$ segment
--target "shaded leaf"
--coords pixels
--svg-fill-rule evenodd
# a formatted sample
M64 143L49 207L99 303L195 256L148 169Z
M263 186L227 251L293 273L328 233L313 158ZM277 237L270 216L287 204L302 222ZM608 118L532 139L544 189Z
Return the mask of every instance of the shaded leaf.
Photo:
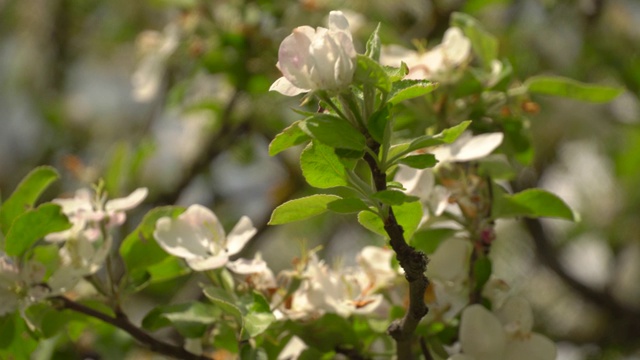
M368 210L369 208L361 199L357 198L346 198L335 200L327 204L327 209L334 212L346 214L349 213L356 213L362 211Z
M34 169L28 174L22 180L14 191L0 207L0 229L3 233L7 234L11 225L15 218L32 208L39 197L48 187L51 183L59 178L59 174L53 167L47 166L41 166Z
M308 135L299 127L300 121L297 121L292 124L286 128L280 133L274 137L269 146L269 155L273 156L289 148L303 143L310 140L310 136Z
M413 155L402 158L399 162L410 167L418 169L424 169L433 167L437 164L437 160L433 154L420 154L418 155Z
M495 199L492 214L492 218L525 217L535 218L542 217L549 217L558 218L575 221L576 218L571 208L561 199L553 194L541 189L529 189L513 195L507 194L497 186L494 186L494 194Z
M46 235L55 232L63 231L69 229L72 225L62 211L59 205L51 203L45 203L35 209L30 210L18 216L13 222L5 239L5 251L8 255L15 256L20 256L35 243Z
M307 146L303 151L300 158L300 164L303 175L308 183L312 186L319 188L328 188L347 185L347 178L345 166L340 159L335 153L333 148L315 141Z
M346 121L338 117L327 114L317 114L300 123L300 128L307 133L319 141L333 148L349 149L353 150L362 151L365 147L366 140L363 134L354 128Z
M584 101L599 103L611 101L622 93L624 89L583 83L572 79L562 77L548 76L535 76L528 79L524 85L530 93L534 93L564 97Z
M336 200L340 199L340 197L335 195L319 194L288 201L279 206L273 211L269 224L272 225L277 225L306 219L323 213L327 210L328 204Z

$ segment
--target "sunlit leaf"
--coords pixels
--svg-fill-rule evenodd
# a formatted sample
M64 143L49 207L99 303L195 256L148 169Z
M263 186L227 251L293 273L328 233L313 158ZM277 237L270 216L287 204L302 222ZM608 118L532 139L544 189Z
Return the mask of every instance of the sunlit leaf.
M324 213L327 209L328 204L336 200L340 199L340 197L335 195L319 194L288 201L279 206L273 211L269 224L272 225L277 225L302 220Z

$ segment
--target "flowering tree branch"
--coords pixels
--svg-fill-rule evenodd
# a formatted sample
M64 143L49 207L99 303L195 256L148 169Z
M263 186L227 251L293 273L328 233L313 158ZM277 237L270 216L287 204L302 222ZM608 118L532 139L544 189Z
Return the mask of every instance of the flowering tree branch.
M413 355L411 349L411 344L414 332L421 319L427 314L428 309L424 301L424 295L429 283L425 275L428 259L425 254L408 245L404 237L404 231L401 225L397 222L393 210L389 207L388 215L384 222L384 228L390 238L390 245L395 252L398 260L405 273L405 277L409 283L409 306L404 317L391 323L387 330L396 342L398 359L411 359ZM370 168L377 191L386 190L386 175L378 166L374 158L366 153L364 158ZM373 148L379 148L379 144L375 143Z
M63 296L58 296L51 299L58 302L58 309L61 310L67 309L73 311L98 319L125 331L138 341L143 344L149 347L152 351L178 359L189 360L212 360L208 357L194 354L181 347L164 342L153 337L132 323L124 313L120 311L116 311L116 316L113 317L83 305Z

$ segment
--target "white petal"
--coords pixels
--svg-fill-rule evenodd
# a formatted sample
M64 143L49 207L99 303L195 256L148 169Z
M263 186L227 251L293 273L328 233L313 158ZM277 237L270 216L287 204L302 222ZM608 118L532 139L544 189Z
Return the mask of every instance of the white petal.
M469 39L465 37L462 31L456 27L450 27L445 33L442 41L447 64L450 66L456 66L466 61L470 54L471 48L471 43Z
M310 77L310 71L313 66L313 59L311 58L310 49L311 44L316 35L316 30L308 26L302 26L294 29L292 33L283 40L279 48L278 57L278 67L286 78L295 86L301 88L312 88Z
M481 305L475 304L466 308L462 314L460 330L460 340L464 353L472 357L476 360L491 360L504 359L503 355L505 351L506 341L506 335L499 320L490 312Z
M451 151L452 157L452 161L457 161L462 162L480 159L487 156L501 144L504 136L502 133L488 133L474 136L466 142L461 144L454 144Z
M343 31L351 36L349 28L349 23L345 15L340 11L331 11L329 14L329 20L328 22L330 30L339 31Z
M514 296L507 299L503 305L496 311L496 314L509 334L519 334L526 335L530 334L533 324L533 311L528 301L522 297L518 296Z
M226 265L230 270L238 274L251 274L265 272L268 268L267 263L263 260L259 258L249 259L241 258L235 261L229 262Z
M105 210L108 212L123 211L128 210L134 208L140 204L147 197L148 193L148 188L139 188L126 197L114 199L107 201L105 205Z
M253 225L251 221L247 216L243 216L227 236L226 249L229 256L234 255L241 251L248 241L257 233L257 229Z
M178 218L179 220L184 222L189 225L200 240L201 244L206 247L215 252L224 246L225 238L225 232L220 222L215 214L210 209L198 204L196 204L191 206L182 214Z
M273 83L269 89L269 91L276 91L286 96L295 96L299 94L309 92L311 89L302 89L297 87L284 77L281 77Z
M307 345L299 338L297 336L293 336L282 350L278 356L277 360L286 360L297 359L304 350L307 349Z
M427 272L430 276L443 281L452 281L457 282L461 281L467 277L471 253L472 249L472 245L469 241L455 238L449 238L439 245L435 252L431 257Z
M173 255L178 257L185 258L203 257L208 255L208 244L203 244L201 240L194 231L193 227L186 223L178 219L172 219L168 217L163 217L157 221L154 233L154 237L158 243L164 250Z
M222 267L226 265L228 261L228 256L222 252L220 255L214 256L204 258L204 257L191 258L187 259L187 264L194 270L198 271L202 271L214 269Z
M509 360L513 359L524 360L555 360L557 351L555 343L549 339L539 334L534 333L530 337L523 339L516 339L507 343L504 359Z

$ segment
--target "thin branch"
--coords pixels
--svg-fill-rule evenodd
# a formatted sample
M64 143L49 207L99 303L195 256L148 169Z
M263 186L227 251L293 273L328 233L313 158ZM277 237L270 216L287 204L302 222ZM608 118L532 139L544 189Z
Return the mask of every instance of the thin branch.
M387 331L396 342L398 360L413 359L412 346L413 335L420 321L429 312L424 300L424 295L429 283L425 275L428 262L426 255L412 247L405 241L403 227L398 223L391 206L388 215L384 221L384 228L390 238L390 245L395 252L400 265L405 270L405 277L409 284L409 305L405 316L401 319L395 321L389 326ZM376 160L367 153L364 158L370 168L377 191L386 190L386 174L379 168ZM372 150L377 151L380 145L374 141L370 140Z
M59 302L59 309L68 309L100 320L123 330L129 334L139 342L147 346L152 351L178 359L185 360L212 360L208 357L194 354L181 347L164 342L153 337L132 323L124 313L118 312L114 318L108 315L71 300L63 296L57 296L52 299Z

